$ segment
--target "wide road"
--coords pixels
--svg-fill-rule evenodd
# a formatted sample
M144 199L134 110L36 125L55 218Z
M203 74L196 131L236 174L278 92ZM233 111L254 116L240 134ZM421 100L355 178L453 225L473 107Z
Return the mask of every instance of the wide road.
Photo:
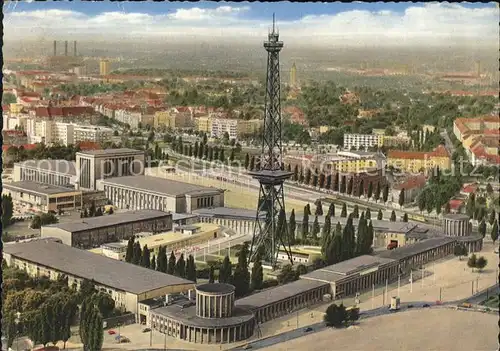
M324 322L318 322L304 327L256 341L247 343L249 344L252 350L265 348L276 344L284 342L314 333L319 332L327 328ZM464 302L468 302L474 305L486 299L487 293L491 295L500 292L498 283L493 286L485 289L470 297L456 301L451 301L438 305L423 301L417 301L400 304L400 310L431 308L448 308L452 306L456 306ZM371 318L387 314L396 313L398 312L392 311L386 306L385 306L370 310L361 311L360 320ZM241 346L230 349L237 351L244 350L246 346ZM469 310L473 311L476 309L472 308Z

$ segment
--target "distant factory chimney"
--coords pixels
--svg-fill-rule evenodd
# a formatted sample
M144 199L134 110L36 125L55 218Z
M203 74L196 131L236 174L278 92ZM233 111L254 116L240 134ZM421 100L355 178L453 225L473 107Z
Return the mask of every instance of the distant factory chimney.
M68 41L65 41L65 56L68 56Z
M74 44L74 51L73 49L74 53L75 58L77 55L77 42L75 39Z
M55 39L53 42L53 56L57 56L57 42Z

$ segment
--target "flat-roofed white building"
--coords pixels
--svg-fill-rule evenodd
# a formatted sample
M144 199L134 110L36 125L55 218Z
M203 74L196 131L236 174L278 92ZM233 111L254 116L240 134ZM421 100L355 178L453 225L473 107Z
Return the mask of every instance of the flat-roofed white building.
M177 293L186 292L194 288L194 283L188 280L99 255L72 247L50 240L39 240L21 243L13 243L5 244L3 248L3 257L9 267L13 266L23 270L33 277L47 276L50 280L55 280L62 275L68 276L68 286L75 284L78 290L83 280L93 280L97 290L107 293L114 299L117 308L134 313L137 321L147 316L141 316L141 312L138 308L140 301Z
M142 209L147 208L162 211L170 211L176 213L190 213L196 209L214 207L224 206L224 191L220 189L216 188L200 186L152 176L128 176L124 177L109 178L99 181L96 188L105 192L107 198L117 207L123 209Z
M361 147L366 148L375 146L379 146L379 147L383 145L383 136L375 134L344 134L344 149L350 150L354 146L357 150Z
M19 181L21 182L3 183L3 194L11 194L13 201L31 205L44 212L61 210L64 211L78 209L82 207L82 192L74 189L63 187L28 181Z
M47 225L41 227L41 236L61 239L63 243L67 245L84 249L96 248L103 244L126 240L138 233L145 232L157 233L172 230L172 214L165 212L153 210L140 210L101 216L99 217L77 219L70 222Z

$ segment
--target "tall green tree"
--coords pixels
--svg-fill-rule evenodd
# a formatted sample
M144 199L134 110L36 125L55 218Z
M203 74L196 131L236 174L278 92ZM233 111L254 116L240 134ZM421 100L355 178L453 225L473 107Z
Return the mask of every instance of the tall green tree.
M172 251L168 261L167 272L165 273L172 275L176 274L175 273L176 267L176 258L174 252Z
M347 207L346 203L343 203L342 206L342 208L340 217L344 218L347 217Z
M186 270L186 264L183 253L181 253L181 254L175 265L175 267L174 271L176 276L183 278L185 278Z
M315 216L321 216L323 215L323 211L322 204L321 200L317 200L316 205Z
M352 195L353 187L353 177L350 177L348 181L347 188L346 192L347 192L348 195Z
M335 217L335 204L332 202L329 207L328 214L327 216L331 217Z
M289 236L289 241L287 242L291 245L293 245L296 243L295 242L296 222L294 209L292 209L289 220L288 224L289 228L288 232Z
M299 172L298 165L295 165L294 167L292 179L295 181L298 181L299 179Z
M483 218L478 227L478 231L482 236L484 239L486 232L486 223L484 219Z
M389 185L387 184L386 184L383 191L383 201L385 204L388 200L389 189Z
M400 207L404 207L403 206L405 202L405 190L404 188L400 190L399 198L398 202L400 206Z
M209 283L214 283L215 279L215 269L213 265L210 265L209 268Z
M371 213L370 208L367 208L366 212L365 213L365 217L367 220L371 220Z
M356 203L356 205L354 205L353 212L353 214L352 212L354 218L359 218L359 207Z
M325 255L331 238L330 234L331 228L331 219L330 215L325 217L325 222L322 229L321 234L321 243L322 241L321 250L324 257Z
M154 254L153 254L151 259L150 268L150 269L155 270L156 270L156 258Z
M249 293L250 285L250 273L248 267L248 257L249 251L248 244L245 242L242 246L238 256L238 262L235 268L233 276L233 284L235 287L235 296L240 297L244 296Z
M374 238L374 229L371 221L370 220L368 225L367 232L367 252L365 253L371 253L372 249L373 242Z
M489 214L489 219L488 221L490 225L494 225L493 224L495 221L496 217L496 213L494 209L491 209L490 216Z
M469 197L466 204L466 211L467 215L471 218L473 218L476 211L475 200L475 195L473 192Z
M491 238L493 242L494 244L498 238L499 235L498 230L498 223L497 219L495 219L492 226L491 233Z
M246 153L244 166L246 170L247 169L248 170L250 163L250 157L248 153Z
M257 255L257 256L252 268L251 281L251 290L258 290L262 289L263 279L263 269L260 255Z
M311 233L311 237L315 244L318 240L318 235L320 231L319 221L318 220L318 216L315 216L315 220L314 220L312 229Z
M346 176L342 176L339 188L339 192L342 194L345 194L346 192L346 187L347 189L346 182Z
M395 222L396 220L396 214L394 210L391 212L390 220L391 222Z
M358 186L358 197L360 197L364 195L364 183L363 179L361 179Z
M306 171L304 179L304 184L305 184L309 185L311 182L311 172L310 168L307 168Z
M193 256L191 255L189 255L187 260L186 267L186 271L185 275L186 279L187 279L196 283L197 279L197 277L196 264Z
M220 152L219 153L219 161L223 163L225 162L224 148L221 148Z
M380 198L381 192L380 182L377 182L377 183L373 197L377 203Z
M370 199L372 197L373 193L373 183L371 182L369 182L367 192L367 198Z
M325 254L325 260L329 265L337 263L342 260L342 255L343 251L342 246L343 243L342 238L342 228L339 222L338 222L335 229L335 233L332 236Z
M133 250L133 254L131 262L133 264L138 265L141 263L142 253L141 247L139 242L135 242L134 245Z
M226 255L221 266L219 270L219 280L218 278L219 283L231 283L232 281L232 268L230 260L228 256Z
M130 237L127 244L127 248L125 257L125 261L129 263L133 261L132 260L134 249L134 238L132 235L131 239Z
M354 257L355 247L355 236L352 216L349 216L345 226L343 229L342 238L342 261L349 259Z
M140 265L143 267L148 268L150 268L151 264L151 261L150 252L147 246L148 245L144 245L141 257Z
M304 209L304 211L302 223L302 240L306 240L307 237L309 233L309 214L306 206Z

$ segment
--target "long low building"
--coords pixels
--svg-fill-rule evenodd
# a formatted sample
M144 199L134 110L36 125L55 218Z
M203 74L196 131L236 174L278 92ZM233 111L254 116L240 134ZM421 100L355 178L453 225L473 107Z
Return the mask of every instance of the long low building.
M320 302L325 294L330 294L330 287L328 283L315 281L310 281L301 279L287 284L264 290L246 297L240 299L236 301L235 306L246 309L251 310L255 315L257 322L262 323L279 317Z
M172 230L172 214L165 212L154 210L139 210L113 214L90 218L84 218L68 222L42 226L41 233L41 237L52 237L61 239L64 244L83 249L87 249L96 248L103 244L117 241L126 240L138 233L145 232L157 233Z
M46 276L53 280L62 275L67 276L69 286L75 284L78 289L83 280L94 280L97 290L108 293L115 301L116 307L136 314L136 321L141 320L138 305L140 301L175 293L186 292L194 288L194 283L188 280L141 267L128 263L112 259L49 240L38 240L24 243L9 243L4 245L3 256L8 266L14 266L25 271L32 277Z
M30 205L37 208L41 211L45 212L62 210L63 211L69 210L68 211L82 208L82 192L71 188L35 182L29 181L17 181L19 182L3 183L3 194L10 194L13 200L14 201Z
M127 176L104 179L97 182L97 188L104 191L106 195L115 206L122 209L142 209L146 208L164 211L170 211L174 213L190 213L196 209L214 207L224 206L224 190L216 188L200 186L182 182L151 176Z
M319 269L301 276L302 279L311 280L330 284L330 289L334 298L340 298L370 289L374 285L381 284L387 280L392 281L399 273L397 260L383 258L375 256L364 255Z

